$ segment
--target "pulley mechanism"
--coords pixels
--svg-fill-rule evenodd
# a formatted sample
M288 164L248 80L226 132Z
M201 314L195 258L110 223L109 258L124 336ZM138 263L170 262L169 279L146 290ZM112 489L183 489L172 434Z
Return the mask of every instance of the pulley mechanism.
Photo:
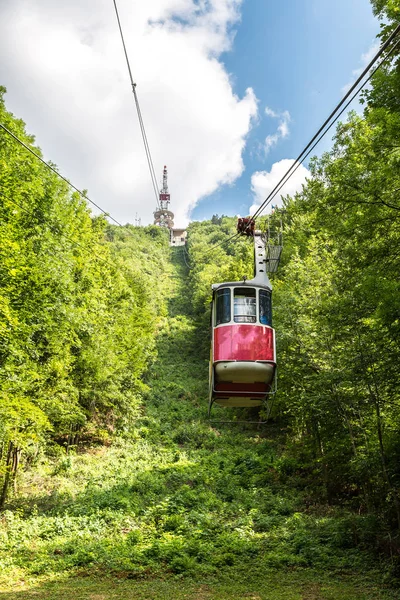
M237 230L240 234L248 237L252 237L254 236L255 228L255 222L252 218L248 217L244 217L242 218L238 218L237 226Z
M272 273L277 271L283 247L282 244L282 233L280 232L275 240L271 235L269 225L267 231L256 230L254 218L249 217L239 217L237 224L237 230L240 235L254 238L255 256L254 264L255 268L255 275L256 277L261 265L260 260L262 256L263 267L265 267L265 272Z

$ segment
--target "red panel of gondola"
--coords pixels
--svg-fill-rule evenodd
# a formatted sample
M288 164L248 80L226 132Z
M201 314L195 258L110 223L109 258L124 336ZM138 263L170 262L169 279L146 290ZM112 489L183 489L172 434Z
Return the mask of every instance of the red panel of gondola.
M274 332L272 328L261 326L239 324L237 325L226 325L222 327L218 327L214 329L214 352L213 361L275 361Z

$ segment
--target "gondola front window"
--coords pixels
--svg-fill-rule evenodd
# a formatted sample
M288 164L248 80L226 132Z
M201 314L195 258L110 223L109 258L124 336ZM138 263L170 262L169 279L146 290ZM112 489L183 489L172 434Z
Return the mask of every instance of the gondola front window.
M256 323L256 290L253 288L235 288L234 293L234 322L239 323Z
M271 296L271 292L266 290L259 290L259 319L261 324L265 325L272 326L272 315Z
M216 296L216 325L230 322L231 318L231 307L230 288L225 288L217 291Z

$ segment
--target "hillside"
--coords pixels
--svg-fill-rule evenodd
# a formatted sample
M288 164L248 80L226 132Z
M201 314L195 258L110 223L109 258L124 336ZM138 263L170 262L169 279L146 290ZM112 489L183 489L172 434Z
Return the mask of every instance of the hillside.
M269 599L332 598L355 599L393 598L397 595L383 584L386 565L379 570L376 558L367 548L362 516L311 501L284 449L285 434L276 423L261 428L245 426L211 426L206 419L207 364L198 349L203 343L187 297L187 269L181 249L172 249L169 271L168 315L162 318L157 341L157 357L147 377L147 392L134 427L109 447L99 446L83 451L78 449L56 458L42 458L35 469L29 469L20 477L19 494L2 515L0 554L2 593L3 600L37 598L188 598L233 599L246 597Z

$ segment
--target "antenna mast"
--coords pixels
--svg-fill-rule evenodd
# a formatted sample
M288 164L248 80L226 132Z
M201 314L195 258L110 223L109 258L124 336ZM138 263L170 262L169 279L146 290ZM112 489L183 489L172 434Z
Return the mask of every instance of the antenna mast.
M161 227L165 227L171 230L174 225L174 213L169 210L170 196L168 188L168 177L167 166L164 166L163 173L163 185L161 189L159 195L159 202L160 208L154 212L154 224Z

